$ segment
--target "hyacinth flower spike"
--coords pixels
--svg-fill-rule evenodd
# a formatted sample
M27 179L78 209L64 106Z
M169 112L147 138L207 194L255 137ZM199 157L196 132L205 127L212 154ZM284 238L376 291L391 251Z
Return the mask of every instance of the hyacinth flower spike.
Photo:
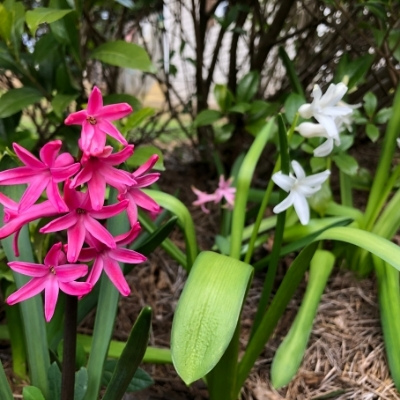
M352 113L352 109L348 106L338 104L347 91L347 86L342 83L338 84L331 84L325 94L323 94L319 85L315 85L312 93L313 99L312 103L303 104L299 109L300 116L307 119L313 117L325 128L329 137L333 138L338 135L338 128L334 118L343 117Z
M92 247L82 249L79 256L78 260L84 262L94 260L93 266L88 277L87 281L93 286L97 283L103 270L120 293L124 296L129 295L131 291L120 266L119 263L136 264L146 261L145 256L135 251L120 247L131 243L137 236L141 228L137 222L131 230L124 234L115 237L115 241L117 246L113 249L109 248L97 240L93 237L88 237L88 241Z
M40 264L17 261L9 262L8 264L12 270L22 274L33 278L26 284L7 298L7 304L12 305L30 298L45 290L45 303L44 308L46 321L50 321L54 313L58 297L59 291L60 290L70 295L79 296L86 295L92 288L92 284L85 282L76 282L76 280L86 275L88 271L88 266L81 264L66 264L65 254L61 250L62 245L61 242L52 246L44 260L44 264Z
M150 159L142 165L135 171L131 175L135 182L136 183L126 187L118 196L119 200L127 199L129 201L129 205L127 209L128 218L132 227L135 225L138 219L138 207L148 211L153 215L160 212L160 206L150 197L144 193L140 189L151 185L159 179L160 173L150 173L146 174L155 164L159 157L155 154L150 157Z
M283 201L274 207L273 212L276 213L280 213L293 205L301 223L304 225L308 224L310 217L310 210L306 198L311 196L320 190L323 183L328 178L330 174L329 170L306 177L304 170L297 161L292 161L291 164L293 170L293 174L285 175L280 172L275 173L272 177L273 182L289 194Z
M27 209L35 203L40 197L45 189L46 190L48 199L59 212L64 212L69 210L59 192L58 183L63 182L80 170L80 163L74 163L73 157L68 153L58 154L63 144L59 139L48 143L43 146L40 151L40 160L24 148L16 143L13 144L14 151L25 166L18 167L0 172L0 184L5 185L28 184L28 187L21 198L19 205L19 210L22 211Z
M40 229L40 233L59 232L57 231L67 230L68 245L67 258L69 262L76 262L88 232L98 240L110 248L115 248L116 244L114 238L109 232L97 219L106 219L114 216L125 210L128 205L128 201L124 201L111 205L102 207L100 210L94 210L91 206L88 192L84 193L75 191L69 184L66 184L64 190L65 201L69 208L69 212L65 215L52 221Z
M127 172L113 167L126 161L133 153L133 145L129 145L119 152L112 154L112 146L106 146L101 154L94 156L82 156L82 169L71 182L72 187L75 188L85 183L88 185L88 190L92 206L94 210L98 210L102 208L105 199L106 183L120 190L124 189L126 185L132 185L136 184L136 180Z
M95 85L90 95L88 101L87 109L70 114L63 122L67 125L82 125L81 139L80 142L81 149L84 153L97 154L102 152L106 143L106 135L109 135L124 145L128 144L125 138L111 122L123 118L132 112L132 107L126 103L121 103L104 106L101 92Z

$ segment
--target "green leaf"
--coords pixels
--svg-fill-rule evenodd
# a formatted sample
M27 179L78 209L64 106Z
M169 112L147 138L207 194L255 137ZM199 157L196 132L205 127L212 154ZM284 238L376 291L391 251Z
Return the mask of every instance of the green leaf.
M136 97L125 93L120 94L114 93L113 94L109 94L103 97L103 101L104 105L108 105L113 104L120 103L124 102L129 104L132 108L133 109L133 113L137 113L142 107L140 100ZM132 117L135 114L131 114ZM130 117L126 118L129 119Z
M75 374L74 398L74 400L83 400L85 394L87 390L88 380L88 374L86 368L82 367Z
M214 87L214 96L217 103L221 111L224 112L230 107L233 101L233 96L229 89L228 90L227 85L217 84Z
M336 227L327 230L320 234L315 240L335 240L349 243L364 249L377 256L398 270L400 270L400 247L376 234L360 229L348 227Z
M1 96L0 101L0 118L8 117L14 114L35 103L39 102L43 95L35 89L30 87L23 87L16 89L11 89Z
M50 398L53 400L61 400L61 379L62 381L61 372L56 362L53 362L50 367L48 371L48 375L49 387Z
M299 94L295 93L291 93L286 99L284 104L285 116L289 123L292 124L295 118L295 116L299 109L302 104L306 103L306 102L303 96Z
M193 127L198 127L210 125L215 122L223 116L221 112L217 110L202 110L196 117L193 123Z
M23 400L45 400L45 398L39 388L38 388L34 386L25 386L23 389L22 393L23 397Z
M57 21L62 18L74 10L64 10L48 8L38 7L32 10L26 12L26 22L30 30L32 35L34 36L39 25L43 23L47 23L49 24L53 22Z
M78 96L79 95L72 94L74 95L56 94L53 99L52 102L52 107L55 114L60 118L62 118L64 112L70 103L75 100Z
M13 19L9 12L3 4L0 4L0 37L7 43L10 39Z
M91 58L96 59L108 64L120 67L149 72L154 72L154 68L146 51L141 47L135 44L126 42L122 40L118 40L113 42L107 42L94 49L91 54Z
M260 80L260 76L257 71L253 71L246 74L238 83L236 94L236 99L238 103L249 103L257 93L258 88Z
M127 133L131 130L137 127L144 121L155 114L155 109L150 107L145 107L137 111L132 114L127 118L126 123L123 127L123 132Z
M245 113L251 109L251 104L241 102L234 105L227 110L230 112L232 112L244 114Z
M175 214L178 218L179 224L185 236L187 260L187 267L189 271L198 253L196 235L193 220L189 211L183 203L172 195L159 191L147 189L143 189L143 192L147 194L155 200L159 205Z
M122 398L135 374L138 367L144 356L149 338L151 322L152 311L150 307L143 308L136 321L132 329L124 349L119 360L118 361L113 374L109 383L105 394L102 400L107 400L122 399Z
M358 170L358 164L354 157L344 153L341 153L333 157L333 160L339 169L345 173L351 176L357 175L356 174Z
M139 246L134 246L134 250L135 250L144 255L150 255L168 236L172 231L176 225L178 219L174 216L154 232L149 235ZM137 243L137 241L134 242Z
M386 107L379 110L376 115L374 121L377 124L383 124L387 123L391 116L393 111L391 107Z
M158 160L154 166L153 169L160 171L164 171L165 169L164 164L163 155L162 151L158 148L154 146L141 146L134 149L134 154L127 161L127 165L131 168L137 168L146 162L152 155L156 154L159 156Z
M290 82L293 90L296 93L304 97L305 95L299 78L296 72L296 70L295 66L293 62L289 57L287 53L284 48L285 47L280 46L278 50L279 57L280 57L285 68Z
M189 384L206 375L216 365L228 346L235 330L240 314L247 289L253 270L251 266L233 258L210 252L201 252L197 258L185 286L177 306L172 326L171 341L172 358L175 368L185 383Z
M399 272L380 259L374 256L373 259L378 285L378 296L381 322L388 362L391 375L397 389L400 390L400 360L399 356L400 348L400 321L398 317L400 310L400 299L399 276Z
M370 123L369 122L366 126L366 133L370 140L375 143L379 138L380 133L378 128L374 124Z
M375 95L371 92L369 92L365 94L363 98L364 102L364 108L367 115L371 119L374 114L377 106L377 99Z
M288 333L276 352L271 367L271 383L275 388L279 388L288 384L292 379L300 366L311 332L314 320L322 294L334 265L335 259L332 253L322 250L317 250L311 261L309 277L303 300L290 329Z
M138 368L135 373L133 377L126 390L126 393L139 391L145 389L153 384L154 382L150 375L142 369ZM108 386L117 364L117 360L107 360L105 364L104 372L102 380L102 386Z
M0 361L0 398L3 400L14 400L14 398L5 373L1 360ZM43 399L39 399L37 400L41 400ZM36 399L31 399L34 400Z

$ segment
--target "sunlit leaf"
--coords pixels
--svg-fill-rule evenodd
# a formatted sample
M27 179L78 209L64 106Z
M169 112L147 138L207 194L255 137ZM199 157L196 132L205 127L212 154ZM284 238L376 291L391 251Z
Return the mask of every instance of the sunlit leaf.
M187 281L176 310L173 322L171 337L171 347L173 363L178 373L187 385L204 376L216 365L228 346L236 327L249 281L253 270L251 266L233 258L210 252L203 252L197 258Z
M26 22L32 34L35 35L37 29L40 24L45 23L49 24L53 22L57 21L62 18L74 10L63 10L50 8L38 7L33 10L26 11Z

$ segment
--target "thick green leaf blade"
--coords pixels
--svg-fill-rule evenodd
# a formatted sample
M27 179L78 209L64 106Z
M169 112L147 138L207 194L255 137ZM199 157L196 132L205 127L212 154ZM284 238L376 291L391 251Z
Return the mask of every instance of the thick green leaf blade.
M400 312L400 299L399 272L383 261L375 256L372 256L378 283L378 295L380 311L380 316L388 362L391 375L397 389L400 390L400 320L398 316Z
M234 333L240 314L247 287L252 275L253 267L238 260L212 252L201 252L197 258L187 281L176 310L173 322L171 337L171 347L173 363L178 373L187 385L206 375L217 363L224 353Z
M45 400L45 399L40 389L34 386L25 386L23 389L22 393L23 397L23 400ZM3 399L3 397L0 398ZM11 397L12 399L14 398L12 397Z
M306 290L302 303L298 311L291 327L288 333L275 354L271 368L271 383L275 388L279 388L288 384L292 379L300 366L311 332L314 320L323 291L334 266L335 258L332 253L322 250L317 250L310 264L310 272Z
M154 72L154 68L146 51L141 47L135 44L126 42L122 40L118 40L113 42L107 42L101 45L92 51L91 56L93 58L101 61L105 63L123 68L127 68L149 72Z
M398 270L400 270L400 248L399 246L380 236L370 232L355 228L347 227L336 227L327 230L320 234L315 240L336 240L346 242L367 250L380 258Z
M6 400L14 400L14 398L8 381L2 364L0 360L0 398Z
M232 218L231 241L230 255L235 258L239 258L241 249L242 238L244 227L247 202L250 186L257 163L266 144L272 133L274 124L274 119L271 119L257 135L242 163L236 180L236 186L237 190L235 199L235 203Z
M150 307L143 308L134 325L128 339L125 347L117 364L104 396L102 400L113 400L122 398L135 374L138 367L144 356L148 342L151 325L151 321L152 311Z
M21 87L23 88L14 89L7 91L0 99L0 118L5 118L17 113L22 110L26 107L35 103L39 102L42 97L43 97L41 93L35 89L30 87Z
M34 36L37 29L40 24L45 23L51 23L57 21L62 18L74 10L63 10L51 8L38 7L32 10L26 12L26 22L33 36Z

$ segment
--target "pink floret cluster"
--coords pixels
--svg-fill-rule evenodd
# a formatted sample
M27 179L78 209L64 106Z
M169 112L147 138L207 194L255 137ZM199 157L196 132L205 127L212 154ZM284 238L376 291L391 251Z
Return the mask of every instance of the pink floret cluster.
M112 122L126 116L132 112L131 105L123 103L104 106L100 90L95 86L89 97L87 109L69 114L65 121L66 125L82 125L81 136L78 143L82 154L78 163L70 153L61 152L62 143L60 139L49 142L42 147L38 158L17 143L12 146L23 166L0 172L0 185L12 185L23 184L27 186L18 203L0 192L0 202L4 207L4 224L0 229L0 240L14 234L13 247L15 255L19 257L18 238L20 230L28 223L44 217L53 217L51 221L39 230L44 234L66 231L67 243L58 242L51 247L42 264L14 261L7 263L12 270L31 277L30 281L8 297L6 301L10 306L45 291L45 317L48 322L53 316L60 290L70 295L81 297L90 292L104 271L122 295L129 296L130 290L119 263L137 264L146 260L145 256L128 248L140 232L138 217L138 206L155 216L160 210L160 206L140 189L157 182L160 173L149 172L158 160L158 156L154 155L135 171L129 172L119 168L134 153L134 146L129 144ZM114 237L107 229L107 219L126 211L130 224L130 231ZM117 203L105 205L107 184L118 191ZM113 147L106 144L107 134L122 144L122 150L113 153Z

